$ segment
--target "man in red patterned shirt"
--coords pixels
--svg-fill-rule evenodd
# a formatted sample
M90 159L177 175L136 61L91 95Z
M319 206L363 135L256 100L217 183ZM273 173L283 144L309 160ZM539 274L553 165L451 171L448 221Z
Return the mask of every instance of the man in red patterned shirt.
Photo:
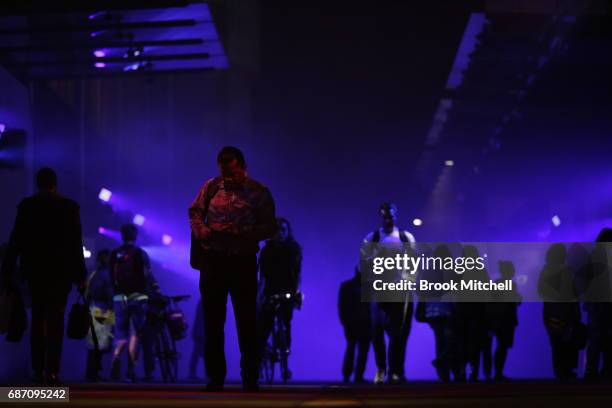
M259 249L259 242L273 236L276 230L275 205L268 188L249 177L246 172L246 163L242 152L234 147L224 147L218 154L217 161L221 175L207 181L201 189L189 209L192 237L191 266L200 271L200 284L206 337L204 355L206 370L209 377L207 389L211 391L222 391L226 373L226 364L224 350L224 330L227 296L231 296L236 321L241 357L241 373L244 390L256 392L259 373L259 358L257 344L256 309L257 285L257 262L256 255Z

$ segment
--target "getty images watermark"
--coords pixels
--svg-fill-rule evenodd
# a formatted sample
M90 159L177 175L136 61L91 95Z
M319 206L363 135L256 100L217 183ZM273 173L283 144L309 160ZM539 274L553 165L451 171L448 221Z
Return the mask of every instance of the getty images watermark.
M612 301L612 243L504 243L498 242L480 243L375 243L367 242L361 246L359 267L362 274L362 301L403 302L412 297L428 302L517 302L524 301L569 302L577 301L596 302Z

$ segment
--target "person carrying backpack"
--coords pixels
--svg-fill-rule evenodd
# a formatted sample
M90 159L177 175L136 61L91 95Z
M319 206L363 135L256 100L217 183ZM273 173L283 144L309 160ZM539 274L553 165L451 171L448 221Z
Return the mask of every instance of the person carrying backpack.
M138 356L139 343L146 320L149 295L160 294L159 287L152 273L148 255L143 249L135 245L138 232L136 226L129 224L121 226L121 233L123 244L111 252L109 268L113 282L114 292L113 298L116 324L115 329L115 348L113 354L111 373L111 379L117 381L120 377L120 357L129 340L129 352L127 378L131 382L136 382L135 367Z
M374 379L374 384L381 384L385 382L392 384L400 384L406 382L404 370L407 343L410 332L414 306L413 298L410 293L403 302L371 302L371 319L372 341L377 369ZM383 247L401 249L400 251L413 250L416 242L414 236L407 231L397 228L397 207L392 203L385 202L379 206L379 215L381 219L381 227L370 233L363 240L363 244L382 244ZM362 259L369 262L373 258L373 254L364 253L369 246L362 246ZM388 347L385 343L385 332L388 337Z

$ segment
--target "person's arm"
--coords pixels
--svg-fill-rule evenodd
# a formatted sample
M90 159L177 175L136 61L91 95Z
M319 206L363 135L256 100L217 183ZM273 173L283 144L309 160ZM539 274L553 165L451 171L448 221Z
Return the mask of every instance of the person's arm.
M414 235L407 231L404 231L408 239L408 243L411 249L414 250L416 249L416 241Z
M25 210L21 204L18 209L13 229L12 230L0 272L0 280L1 286L5 287L10 286L12 281L14 278L17 265L17 261L22 251L25 231L25 220L26 222Z
M191 231L194 236L198 239L204 239L208 237L210 233L210 229L206 226L205 221L207 208L208 204L206 202L208 199L209 189L211 188L212 180L208 180L202 187L191 204L188 211Z
M295 273L295 284L296 282L295 292L299 292L301 287L301 283L302 255L302 249L300 245L296 243L296 252L294 260L295 263L293 267L294 267Z
M348 295L347 293L348 289L344 283L341 284L338 296L338 308L339 318L341 323L344 327L347 325L349 312L348 309L349 305L348 304Z
M157 296L161 295L161 291L158 283L152 271L149 255L145 251L141 249L141 253L143 265L144 270L147 283L148 294Z
M92 281L96 276L98 272L98 268L91 273L87 279L85 289L84 287L83 295L87 303L90 303L91 301L92 296L91 291L91 285Z
M261 241L272 237L277 232L277 225L275 211L275 204L271 194L267 188L263 188L260 202L255 211L256 221L254 225L245 227L241 232L244 236L254 240Z
M265 285L267 269L268 259L268 254L269 250L267 245L264 245L259 255L258 264L259 268L259 282L262 288Z
M74 281L80 292L83 293L85 289L87 276L87 270L83 250L83 246L82 231L79 206L75 205L73 212L74 231L73 234L73 246L75 253L75 261L76 259Z

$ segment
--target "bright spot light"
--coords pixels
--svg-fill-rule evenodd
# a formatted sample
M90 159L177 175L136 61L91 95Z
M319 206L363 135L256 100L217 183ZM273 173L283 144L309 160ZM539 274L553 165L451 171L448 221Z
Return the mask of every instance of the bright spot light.
M172 238L171 236L164 234L162 237L162 243L165 245L169 245L171 244L173 239Z
M290 293L286 293L285 297L288 299L292 298L291 297L291 294Z
M139 63L133 63L124 67L123 69L125 72L132 71L137 71L139 67Z
M108 202L110 201L112 194L112 192L111 191L104 188L102 188L99 193L98 197L101 201Z
M413 225L416 226L421 226L422 224L422 220L418 218L414 218L416 219L413 219Z
M83 254L84 258L88 259L91 258L91 251L87 250L85 246L83 246Z
M142 226L145 222L146 218L143 215L137 214L133 217L133 224L137 225L138 226Z
M94 56L98 58L102 58L106 57L107 54L106 54L105 50L100 49L93 51Z
M452 160L446 160L445 162L445 166L451 167L454 166L454 161Z
M98 233L101 234L105 234L106 230L104 227L99 227L98 229Z
M105 68L106 66L107 65L103 62L97 62L93 65L97 68Z
M561 220L559 216L558 215L554 215L551 220L554 226L557 227L561 224Z

